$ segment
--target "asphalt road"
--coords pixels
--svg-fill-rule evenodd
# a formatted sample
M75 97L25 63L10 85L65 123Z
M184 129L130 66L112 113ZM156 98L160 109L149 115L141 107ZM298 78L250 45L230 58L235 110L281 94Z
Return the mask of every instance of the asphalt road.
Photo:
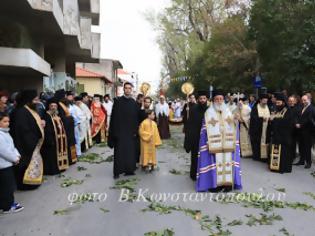
M227 204L213 201L222 199L224 195L212 195L208 193L195 195L194 184L190 179L188 174L190 157L182 148L183 136L181 132L181 127L172 127L172 139L164 142L163 146L158 149L159 170L148 174L137 169L136 176L128 177L121 177L120 180L137 178L133 189L137 199L132 202L127 202L122 197L126 190L112 189L116 182L112 177L112 162L106 162L95 164L80 162L73 166L61 176L46 177L44 183L39 189L32 191L15 193L16 200L25 206L25 211L9 215L0 215L0 236L23 235L41 236L46 235L79 235L139 236L151 231L162 231L169 228L178 236L226 235L242 235L314 235L315 229L315 209L307 210L300 209L297 203L306 203L315 207L315 202L310 193L315 194L315 178L311 174L315 169L306 170L302 167L294 167L292 174L280 174L270 172L264 163L255 162L250 159L242 159L241 165L242 171L243 193L260 193L267 197L271 200L278 197L288 203L284 208L274 208L267 212L260 208L255 208L250 204L246 207L239 201ZM156 206L153 211L143 212L151 203L141 196L149 197L153 200L166 200L160 204L164 206L181 206L174 209L164 208L158 214ZM113 151L106 147L93 147L88 153L96 153L105 158L112 155ZM83 183L66 187L60 187L67 177L76 180L83 180ZM83 194L90 194L90 201L85 202L79 197ZM189 214L190 210L200 210L200 213ZM78 166L87 168L84 170L78 170ZM163 214L169 209L169 214Z

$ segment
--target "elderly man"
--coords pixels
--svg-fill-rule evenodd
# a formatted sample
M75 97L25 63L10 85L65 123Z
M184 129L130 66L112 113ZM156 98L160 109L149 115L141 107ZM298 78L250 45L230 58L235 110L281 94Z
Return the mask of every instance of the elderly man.
M65 129L62 121L58 113L58 99L53 98L47 101L47 111L44 117L46 124L44 131L45 131L45 139L41 151L43 157L44 165L44 175L54 175L58 174L62 171L68 169L69 165L67 139Z
M229 191L232 189L241 189L240 160L239 137L238 127L233 115L224 102L224 94L220 91L215 91L213 95L213 105L209 107L205 113L200 135L199 150L200 155L198 159L196 190L199 192L209 191Z
M167 103L166 104L164 95L161 95L160 98L160 102L156 105L155 110L157 120L158 128L161 139L168 139L170 138L169 121L168 123L169 117L169 107Z

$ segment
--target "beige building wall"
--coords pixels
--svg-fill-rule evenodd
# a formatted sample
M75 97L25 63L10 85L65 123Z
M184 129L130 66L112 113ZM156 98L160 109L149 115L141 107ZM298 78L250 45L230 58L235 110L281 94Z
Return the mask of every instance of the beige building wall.
M105 94L105 81L99 78L76 78L79 84L83 84L84 86L84 91L88 93L88 94L93 96L95 94L99 94L104 96Z

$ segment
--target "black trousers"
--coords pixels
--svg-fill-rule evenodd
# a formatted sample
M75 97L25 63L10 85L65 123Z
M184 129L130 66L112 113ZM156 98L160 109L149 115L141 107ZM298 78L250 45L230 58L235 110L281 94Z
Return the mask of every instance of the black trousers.
M9 168L1 169L0 170L0 210L4 210L5 211L9 210L14 202L14 192L16 188L15 178L14 173L13 167L7 167Z
M312 142L312 138L311 134L305 132L304 134L304 132L300 134L299 139L299 151L301 156L300 161L300 162L310 164L312 163L311 156Z
M190 174L190 178L195 181L196 179L197 172L198 160L198 150L191 150L191 159Z

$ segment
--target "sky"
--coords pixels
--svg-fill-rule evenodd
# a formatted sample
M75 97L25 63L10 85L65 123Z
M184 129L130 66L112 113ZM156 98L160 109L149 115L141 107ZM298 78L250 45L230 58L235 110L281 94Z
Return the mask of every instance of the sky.
M161 53L156 42L156 32L154 32L150 23L145 20L144 13L147 11L153 11L157 13L167 6L169 0L100 0L100 27L93 27L93 31L100 32L101 34L101 58L111 59L115 59L120 61L127 72L135 72L138 74L140 82L149 82L154 89L156 89L160 79L161 64Z

